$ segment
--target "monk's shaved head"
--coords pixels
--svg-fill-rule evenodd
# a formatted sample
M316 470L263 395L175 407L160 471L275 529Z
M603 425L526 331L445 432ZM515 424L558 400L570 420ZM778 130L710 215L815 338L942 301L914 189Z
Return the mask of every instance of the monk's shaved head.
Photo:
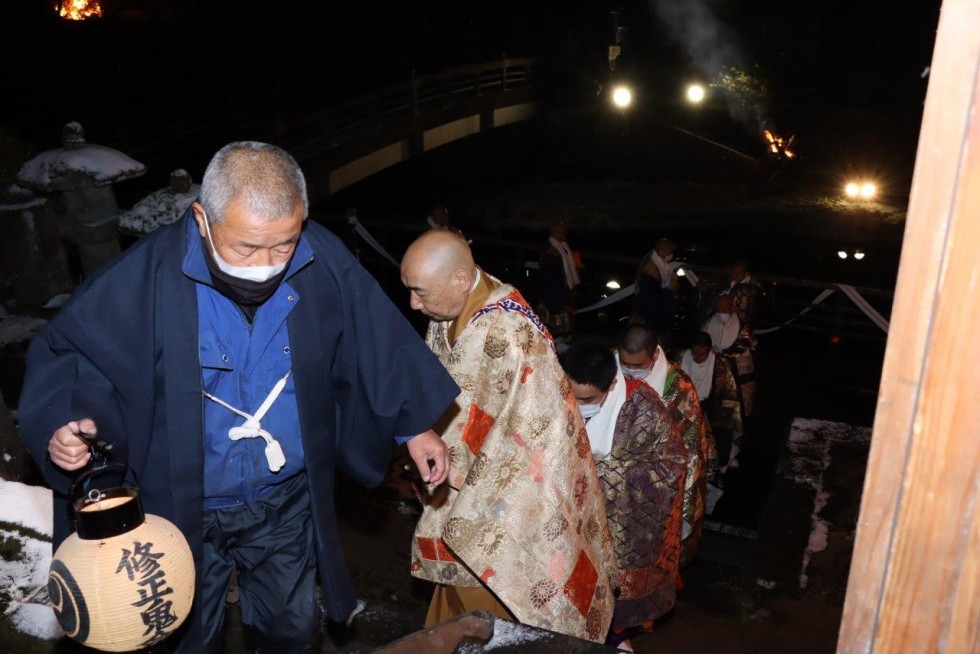
M454 320L462 310L476 276L476 267L468 244L455 232L443 230L430 230L415 240L405 252L401 265L401 276L403 284L410 290L411 307L437 321Z
M470 271L474 268L474 261L468 244L456 233L443 230L431 230L426 232L412 243L406 251L403 257L401 267L403 274L407 269L417 273L423 271L448 275L461 268Z

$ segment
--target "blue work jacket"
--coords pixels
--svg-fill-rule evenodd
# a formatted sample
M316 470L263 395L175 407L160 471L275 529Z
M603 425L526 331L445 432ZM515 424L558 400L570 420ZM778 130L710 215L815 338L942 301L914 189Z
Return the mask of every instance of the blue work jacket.
M258 308L251 324L238 305L213 287L203 243L194 222L189 222L188 250L182 266L184 274L197 282L198 336L203 388L209 395L249 415L254 415L281 378L286 378L286 385L259 423L277 441L285 457L285 466L277 471L271 471L266 455L267 442L262 437L233 440L228 436L231 429L242 425L247 419L204 395L204 495L206 509L250 504L276 486L304 469L304 457L294 379L290 373L292 364L287 317L302 298L289 283L290 277L314 260L312 250L301 237L283 280L269 299Z

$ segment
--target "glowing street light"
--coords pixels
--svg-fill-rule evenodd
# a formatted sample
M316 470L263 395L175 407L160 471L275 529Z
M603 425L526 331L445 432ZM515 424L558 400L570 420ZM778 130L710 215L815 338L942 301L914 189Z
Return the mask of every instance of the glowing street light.
M861 260L865 257L865 253L861 250L857 248L854 252L853 257L857 260Z
M610 281L606 283L606 288L613 290L618 290L622 287L621 286L616 280L610 280Z
M848 258L848 254L847 251L843 250L839 250L837 253L838 257L843 260Z
M632 94L629 88L625 86L618 86L613 90L612 99L613 103L618 107L624 109L630 106L632 99Z
M877 193L877 186L873 182L867 181L858 182L852 181L847 183L844 189L846 195L851 198L867 200L872 199Z
M697 104L703 101L706 95L704 87L699 84L691 84L687 89L686 95L689 102Z

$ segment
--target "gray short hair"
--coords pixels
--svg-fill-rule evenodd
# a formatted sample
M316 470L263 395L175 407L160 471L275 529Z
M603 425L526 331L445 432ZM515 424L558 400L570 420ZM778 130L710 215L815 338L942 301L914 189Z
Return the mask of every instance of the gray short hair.
M300 167L290 154L277 146L253 141L238 141L224 146L213 156L206 169L201 184L200 202L207 213L210 223L223 223L228 205L234 201L242 202L251 214L275 220L292 215L298 204L302 206L304 218L308 215L309 205L305 177Z
M645 352L651 355L655 352L659 344L659 339L657 333L652 329L644 325L630 325L622 334L618 343L618 347L630 354L636 354Z

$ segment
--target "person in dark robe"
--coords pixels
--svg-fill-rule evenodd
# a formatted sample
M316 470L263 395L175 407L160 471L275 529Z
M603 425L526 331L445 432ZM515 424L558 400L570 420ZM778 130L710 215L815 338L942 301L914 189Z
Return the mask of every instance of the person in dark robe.
M556 339L567 340L574 330L574 322L576 289L581 283L576 257L568 243L568 230L564 223L559 222L550 225L548 241L539 257L539 263L536 311Z
M631 322L647 326L659 335L661 343L666 347L670 347L675 324L675 303L678 285L678 279L672 262L675 249L675 244L667 238L660 238L655 244L654 248L642 259L638 268L635 283L634 310Z
M337 236L309 219L305 177L295 160L278 146L236 141L216 152L203 177L200 196L177 222L145 236L85 281L30 345L19 411L21 434L54 493L54 549L70 534L66 497L76 474L89 466L88 434L112 443L112 461L128 466L138 479L143 509L177 525L194 555L196 588L193 613L163 645L176 652L224 652L225 601L233 571L237 571L242 617L260 652L315 652L322 606L330 620L343 622L351 616L357 601L338 537L333 495L338 473L369 486L380 484L396 442L405 442L425 482L439 485L449 470L446 446L430 428L459 394L456 384L371 276L358 264Z

